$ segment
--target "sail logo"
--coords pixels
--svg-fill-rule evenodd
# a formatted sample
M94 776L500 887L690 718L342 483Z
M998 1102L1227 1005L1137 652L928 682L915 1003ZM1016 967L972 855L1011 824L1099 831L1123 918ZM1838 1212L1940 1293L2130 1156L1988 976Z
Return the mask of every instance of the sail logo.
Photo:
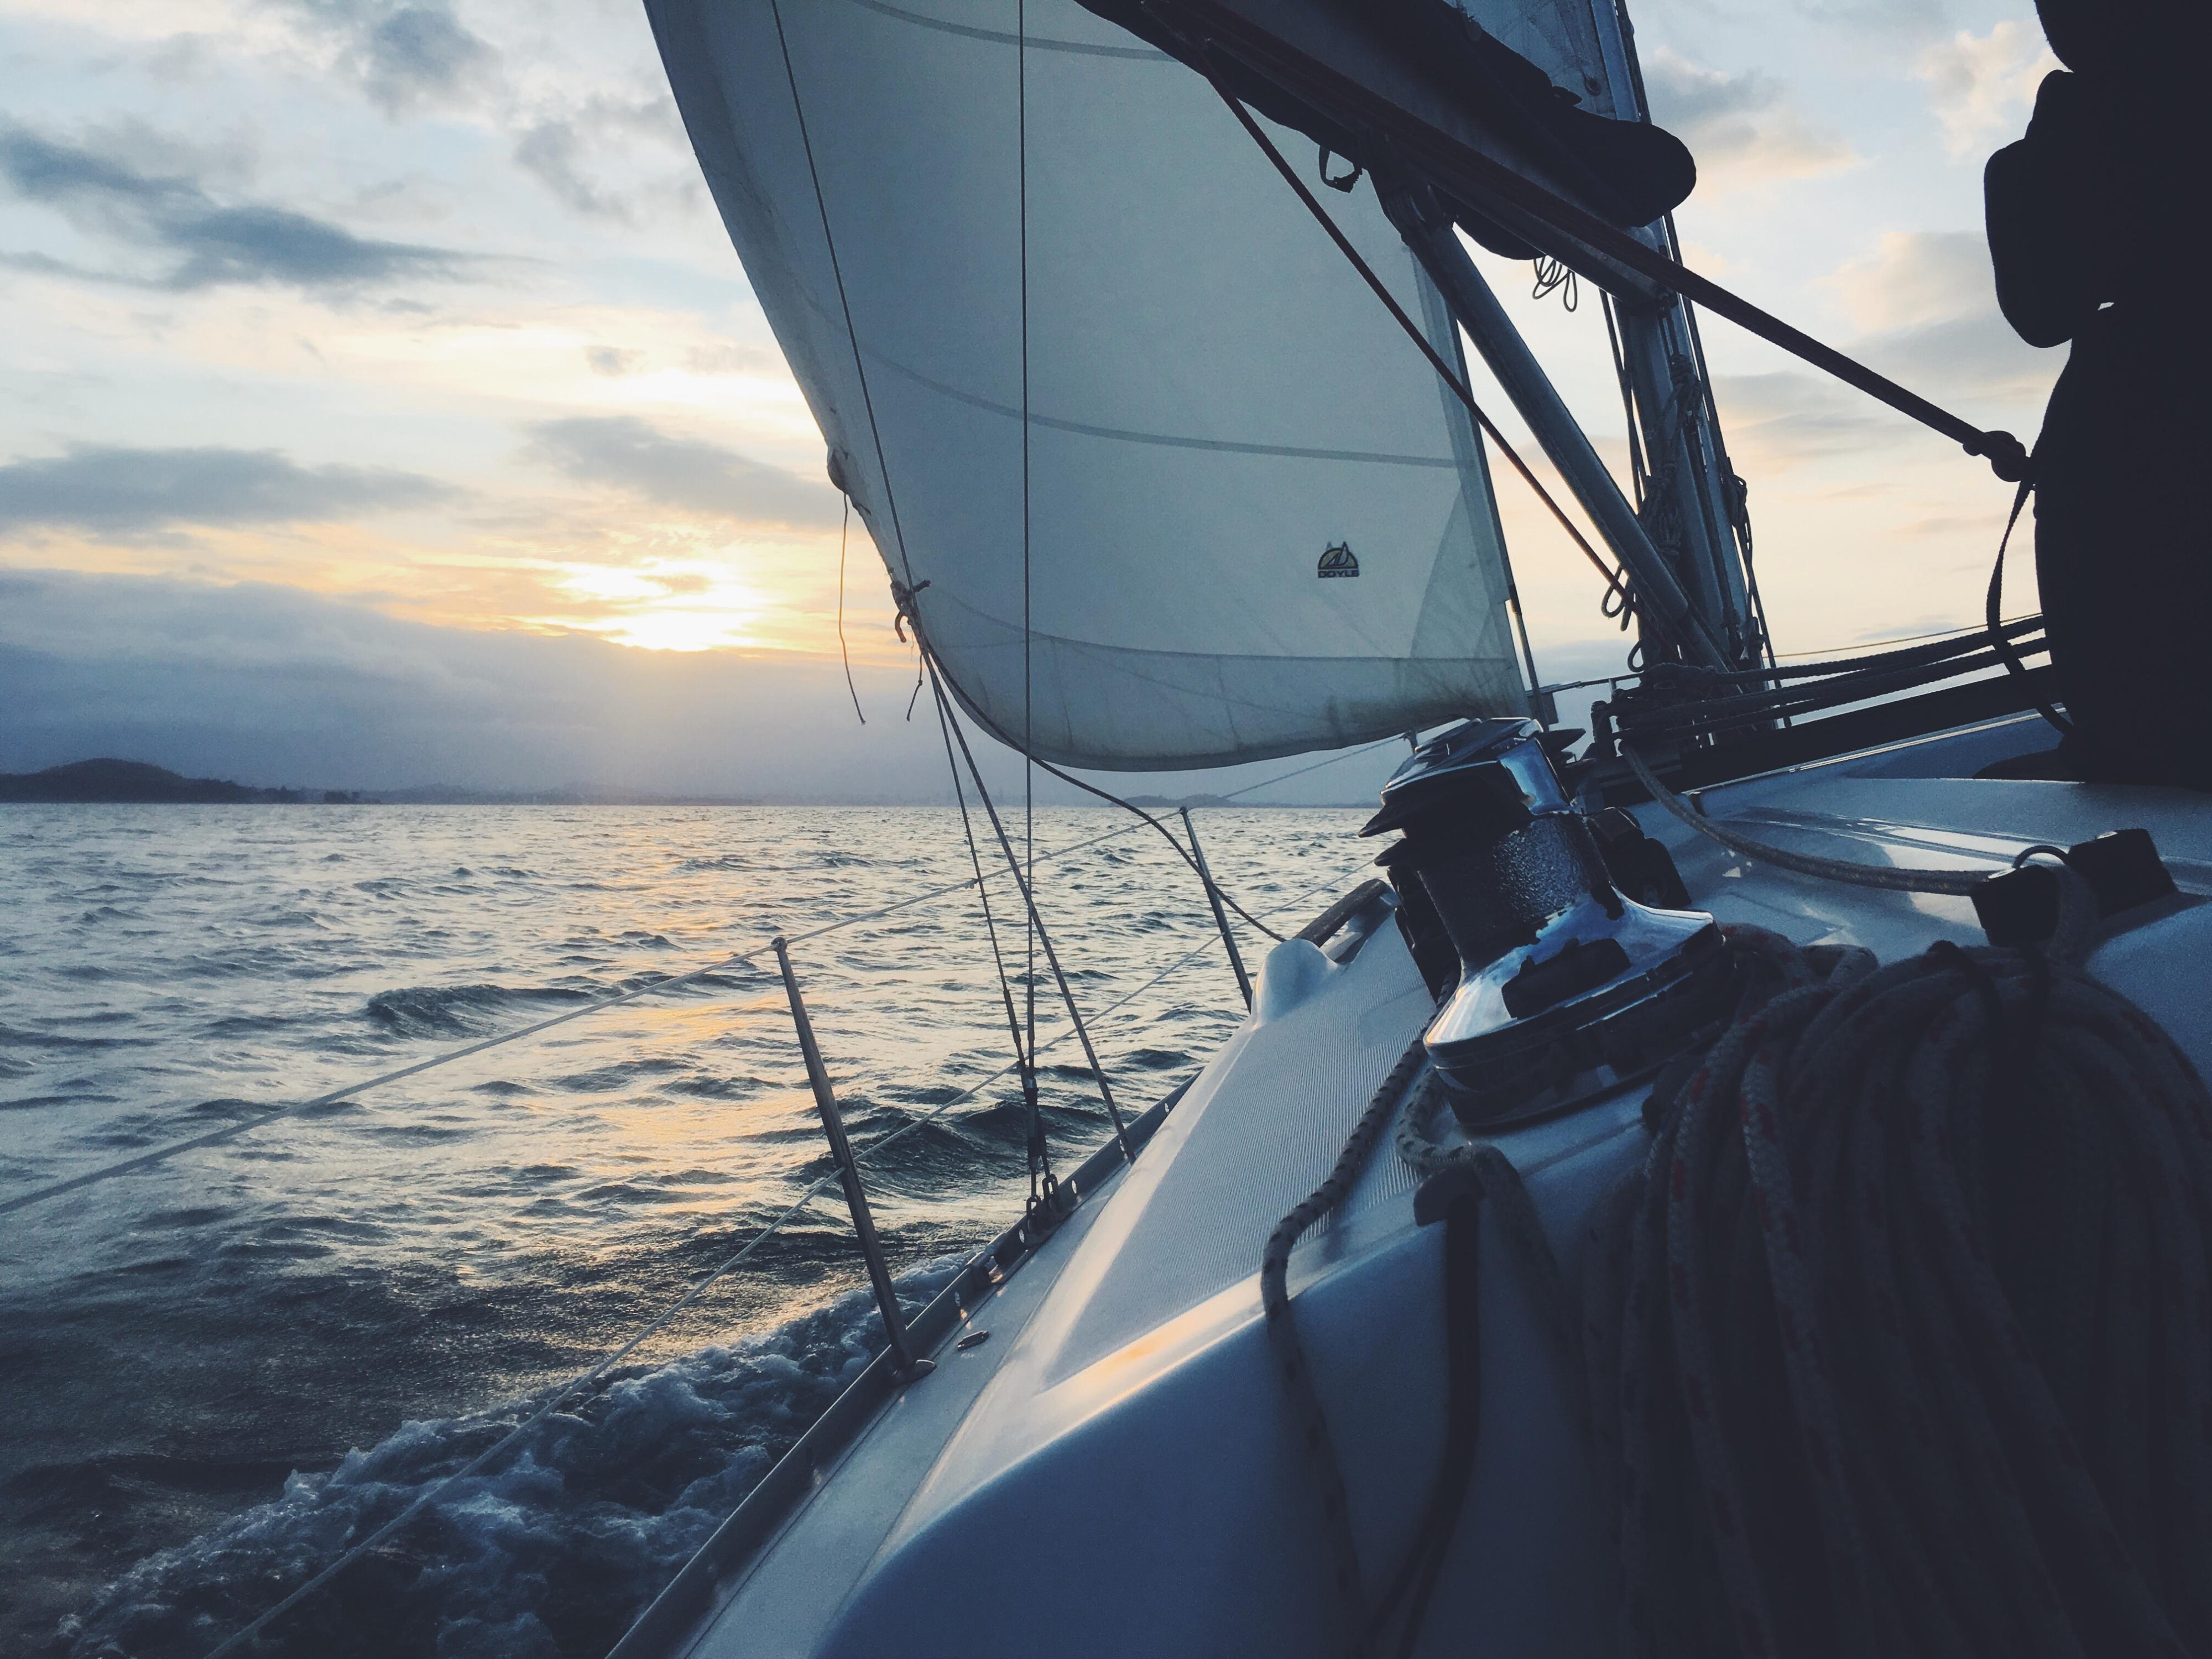
M1319 559L1316 575L1321 579L1340 578L1357 578L1360 573L1359 562L1346 544L1339 543L1328 545Z

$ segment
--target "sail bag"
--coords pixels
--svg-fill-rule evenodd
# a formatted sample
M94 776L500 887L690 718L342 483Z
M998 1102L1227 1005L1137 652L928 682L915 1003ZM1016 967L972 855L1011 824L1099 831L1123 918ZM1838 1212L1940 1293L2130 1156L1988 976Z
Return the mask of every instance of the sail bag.
M830 445L832 475L848 492L963 705L1008 744L1062 764L1146 770L1215 765L1339 746L1473 714L1522 713L1527 699L1508 629L1506 560L1481 448L1465 412L1200 76L1066 0L647 0L649 13L691 141L753 288ZM1459 349L1446 313L1364 185L1326 198L1334 217L1449 362ZM1312 145L1278 128L1286 154L1316 163Z

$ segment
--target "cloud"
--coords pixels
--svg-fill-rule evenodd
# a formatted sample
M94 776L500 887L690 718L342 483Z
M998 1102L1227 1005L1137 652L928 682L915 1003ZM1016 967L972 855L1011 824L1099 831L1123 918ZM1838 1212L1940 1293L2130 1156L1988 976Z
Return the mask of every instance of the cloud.
M186 171L154 171L133 160L112 142L72 145L19 126L0 126L0 179L16 197L53 208L85 232L156 254L167 265L152 275L84 271L41 255L21 256L18 263L183 291L226 285L284 285L311 290L357 288L416 277L448 277L471 261L448 250L358 237L339 225L287 208L257 203L219 203Z
M1873 253L1847 264L1820 284L1836 292L1863 335L1851 349L1876 368L1943 403L1965 398L2039 404L2063 361L2055 354L2030 348L2005 324L1998 310L1986 244L1978 232L1893 233L1883 234Z
M1811 126L1793 106L1781 83L1755 70L1732 76L1698 65L1661 46L1644 56L1645 81L1654 119L1685 140L1698 160L1700 184L1708 198L1715 193L1820 174L1857 165L1859 159L1842 137Z
M643 354L637 350L617 348L602 344L594 344L586 348L585 355L588 368L596 375L607 378L619 378L628 374L642 358Z
M1948 23L1948 8L1937 0L1796 0L1793 9L1809 18L1824 22L1843 23L1857 31L1893 38L1924 38L1943 28Z
M2061 67L2034 21L2007 21L1996 23L1985 37L1962 31L1923 52L1916 73L1929 84L1948 153L1955 158L1972 155L2021 125L2044 76Z
M825 528L837 522L835 492L826 482L808 481L711 443L666 434L636 416L571 416L532 426L531 456L577 483L611 486L666 507L755 523L799 528Z
M459 23L448 7L409 3L359 24L359 49L363 84L371 99L395 118L421 106L463 104L498 81L499 56L483 40Z
M407 472L345 466L301 467L275 451L212 447L156 449L77 444L58 456L21 459L0 465L0 530L18 527L70 527L112 534L142 533L176 525L222 525L305 521L414 508L450 501L461 492L435 480Z
M447 0L291 0L290 14L334 43L337 55L334 68L354 77L371 100L394 120L422 110L467 108L496 100L505 90L502 58L495 47L461 22Z
M1896 437L1898 418L1862 395L1813 374L1794 370L1750 375L1717 375L1712 385L1731 449L1748 476L1784 471L1801 464L1881 447Z
M705 375L750 375L775 374L783 368L781 360L773 353L759 347L723 343L711 346L695 346L686 353L685 368L692 374Z
M0 770L21 771L104 753L258 783L377 788L424 784L539 790L582 784L658 792L849 800L938 800L949 793L935 726L899 721L912 668L854 665L869 725L856 723L836 660L636 651L580 635L453 629L398 619L369 606L272 586L0 570ZM1012 767L987 752L984 763L1011 783Z
M1856 352L1873 367L1945 405L1972 400L2018 404L2024 417L2033 422L2064 362L2063 353L2029 347L1994 310L1985 313L1889 331L1859 343ZM2030 436L2032 426L2020 435Z
M911 663L853 665L867 724L857 723L837 659L634 650L582 635L453 629L399 619L367 605L274 586L0 569L0 769L23 772L100 754L146 760L184 773L266 786L383 789L442 783L483 790L542 791L571 787L784 800L951 804L945 757L933 719L901 720L914 684ZM1369 801L1397 757L1379 752L1325 769L1267 793L1270 800ZM1261 763L1218 772L1117 775L1116 791L1221 792L1281 775L1285 763ZM994 790L1021 789L1018 758L979 733L976 757ZM1040 804L1090 805L1072 788L1042 781ZM958 824L947 816L936 829L956 848ZM1560 669L1580 659L1555 652Z
M515 162L546 187L556 198L576 212L628 224L635 222L628 202L607 194L586 176L580 164L584 146L574 122L550 118L528 128L517 141L513 152Z
M664 90L635 96L592 95L556 113L542 114L520 133L513 149L514 161L560 202L579 214L635 226L642 206L690 208L697 194L697 171L672 99ZM587 157L607 161L629 155L640 140L680 160L673 175L635 176L619 188L606 184L585 165Z
M1888 233L1882 234L1873 253L1850 262L1819 283L1837 292L1855 325L1863 331L1880 331L1954 319L1995 311L1996 304L1986 240L1978 232Z

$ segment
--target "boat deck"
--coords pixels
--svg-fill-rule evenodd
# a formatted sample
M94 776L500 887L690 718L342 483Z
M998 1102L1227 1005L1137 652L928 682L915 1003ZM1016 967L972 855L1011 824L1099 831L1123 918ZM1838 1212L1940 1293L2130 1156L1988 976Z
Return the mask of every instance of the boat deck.
M729 1581L713 1614L658 1651L724 1658L1003 1653L1044 1642L1058 1655L1329 1653L1333 1610L1310 1485L1261 1326L1258 1264L1267 1233L1326 1174L1352 1124L1432 1010L1408 955L1379 907L1323 951L1294 939L1267 957L1252 1017L1209 1062L1139 1158L973 1308L936 1351L937 1372L907 1388L817 1480L813 1493ZM1472 1488L1418 1652L1456 1653L1479 1628L1486 1654L1561 1656L1608 1650L1607 1548L1565 1388L1503 1249L1486 1248L1481 1294L1482 1430ZM1414 1224L1413 1174L1384 1143L1344 1207L1292 1257L1296 1313L1344 1468L1364 1575L1378 1582L1407 1550L1444 1434L1441 1231ZM2036 842L2066 845L2123 825L2148 828L2185 894L2212 897L2212 809L2176 792L1944 776L2034 731L1984 728L1704 791L1702 810L1782 845L1867 861L1956 868L1996 868ZM1890 960L1943 939L1981 941L1968 900L1854 887L1758 867L1650 808L1645 827L1671 848L1697 905L1807 942L1853 941ZM1522 1173L1554 1250L1571 1276L1587 1210L1643 1157L1639 1089L1580 1111L1498 1134L1495 1143ZM2090 967L2159 1017L2203 1070L2212 1071L2212 1021L2194 965L2212 958L2212 908L2188 907L2111 939Z

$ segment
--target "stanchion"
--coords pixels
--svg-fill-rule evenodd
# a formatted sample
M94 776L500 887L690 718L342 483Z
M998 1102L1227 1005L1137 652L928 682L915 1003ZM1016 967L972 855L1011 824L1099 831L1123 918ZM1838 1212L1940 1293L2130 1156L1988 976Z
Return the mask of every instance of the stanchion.
M1229 961L1248 1010L1252 1006L1253 998L1251 986L1221 899L1197 836L1188 807L1181 810L1191 849L1216 921L1227 951Z
M789 957L785 939L780 934L771 941L787 992L809 1080L841 1178L900 1378L910 1382L933 1370L934 1362L915 1356L865 1194L859 1170Z

